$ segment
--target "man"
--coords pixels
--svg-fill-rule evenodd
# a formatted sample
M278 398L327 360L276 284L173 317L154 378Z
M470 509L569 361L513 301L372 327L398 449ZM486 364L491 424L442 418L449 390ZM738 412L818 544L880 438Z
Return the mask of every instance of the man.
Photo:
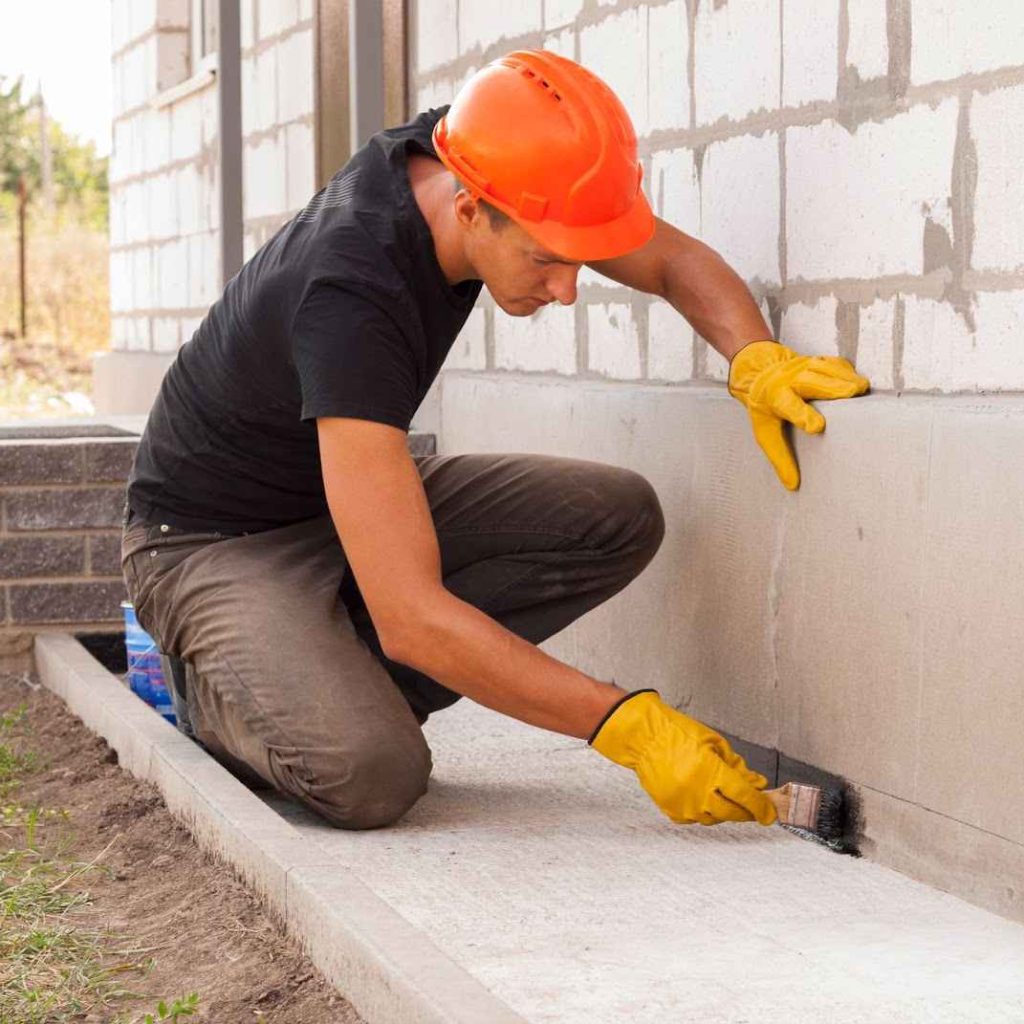
M774 341L747 288L716 253L653 216L642 191L634 130L620 101L602 81L576 63L544 51L517 51L491 63L471 79L452 103L378 134L240 270L166 374L140 444L129 485L123 546L125 576L138 618L165 651L189 665L184 716L195 738L235 771L259 776L343 828L372 828L396 821L425 792L432 762L421 724L462 695L536 726L583 739L614 762L630 767L661 810L676 822L775 821L764 776L750 770L722 736L668 705L650 687L627 691L574 670L535 646L626 586L651 560L663 539L664 519L653 487L637 472L586 460L527 454L410 456L406 434L411 419L484 285L507 314L525 317L547 302L573 303L580 265L666 299L731 361L730 392L748 407L757 437L788 487L797 487L796 467L782 434L782 418L819 431L825 421L799 397L850 397L869 386L844 359L801 357Z

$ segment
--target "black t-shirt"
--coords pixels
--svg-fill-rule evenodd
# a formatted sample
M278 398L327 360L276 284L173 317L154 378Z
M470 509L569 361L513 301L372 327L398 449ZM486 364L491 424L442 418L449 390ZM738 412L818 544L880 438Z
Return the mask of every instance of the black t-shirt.
M448 106L424 111L407 124L377 132L309 203L242 266L167 371L140 442L128 487L129 504L142 518L196 530L260 531L326 513L315 417L348 416L390 424L406 430L478 297L483 282L475 279L449 285L438 262L430 230L415 200L405 165L410 150L435 156L430 133Z

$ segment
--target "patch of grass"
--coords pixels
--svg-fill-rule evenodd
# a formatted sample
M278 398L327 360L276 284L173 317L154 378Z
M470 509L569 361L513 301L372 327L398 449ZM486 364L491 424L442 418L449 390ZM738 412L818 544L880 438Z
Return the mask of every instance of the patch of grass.
M12 800L21 782L39 763L33 752L20 750L6 741L25 718L25 707L0 716L0 801L0 1020L5 1024L58 1024L78 1018L84 1013L111 1010L121 1001L138 996L123 985L125 975L144 976L154 963L145 950L131 948L113 933L78 926L72 916L90 903L89 893L77 887L82 877L91 871L106 869L99 863L106 850L89 863L68 862L66 855L67 837L49 837L45 825L69 817L63 810L22 806Z

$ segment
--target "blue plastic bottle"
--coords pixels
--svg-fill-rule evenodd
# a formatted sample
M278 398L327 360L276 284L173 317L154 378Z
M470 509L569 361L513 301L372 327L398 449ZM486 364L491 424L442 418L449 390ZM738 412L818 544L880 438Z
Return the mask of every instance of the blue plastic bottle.
M160 663L160 656L155 642L137 621L132 603L124 600L121 604L124 613L125 627L125 638L128 670L125 676L130 689L155 709L172 724L176 723L171 697L165 684Z

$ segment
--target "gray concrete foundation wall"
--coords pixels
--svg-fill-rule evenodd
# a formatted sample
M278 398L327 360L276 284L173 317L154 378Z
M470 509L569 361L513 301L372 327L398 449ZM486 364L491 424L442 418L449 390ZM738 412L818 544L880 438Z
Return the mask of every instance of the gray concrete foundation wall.
M439 391L440 451L535 451L597 460L637 469L657 488L668 522L665 540L653 563L628 588L544 645L551 654L628 689L653 686L678 707L722 730L844 777L857 786L865 803L865 854L1004 914L1024 920L1024 825L1016 811L1024 799L1024 689L1021 685L1024 639L1019 610L1024 602L1024 476L1018 471L1024 439L1024 396L870 396L839 403L817 403L829 423L824 435L795 438L803 479L798 492L785 491L754 442L744 408L715 386L619 386L598 381L447 371Z

